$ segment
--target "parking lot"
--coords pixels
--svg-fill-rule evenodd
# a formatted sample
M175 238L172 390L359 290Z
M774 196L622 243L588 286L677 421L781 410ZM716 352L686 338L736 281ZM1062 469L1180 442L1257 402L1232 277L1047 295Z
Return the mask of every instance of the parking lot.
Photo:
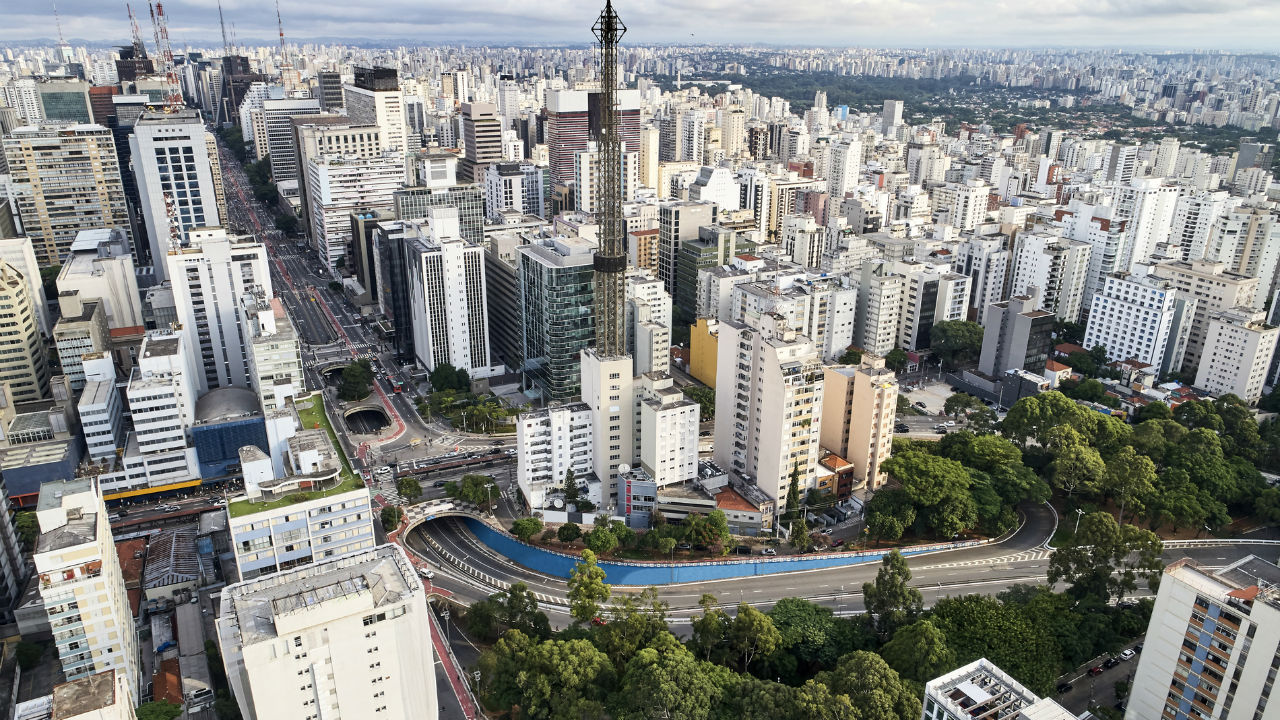
M932 382L926 382L917 389L902 392L916 408L920 407L915 403L922 402L926 406L925 411L932 415L938 415L942 414L945 401L952 393L950 386L944 383Z
M1118 700L1115 691L1115 683L1125 681L1131 685L1136 672L1141 642L1134 642L1113 655L1103 655L1078 668L1059 679L1059 690L1063 689L1063 683L1071 686L1069 690L1057 693L1056 700L1064 707L1077 715L1095 706L1116 708ZM1127 660L1120 657L1125 650L1135 650L1134 655ZM1095 667L1099 669L1096 674L1092 671Z

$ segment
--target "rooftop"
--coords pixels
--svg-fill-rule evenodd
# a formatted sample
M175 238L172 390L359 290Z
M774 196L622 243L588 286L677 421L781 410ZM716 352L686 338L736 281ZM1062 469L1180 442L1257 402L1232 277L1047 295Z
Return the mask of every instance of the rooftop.
M261 414L261 408L257 394L249 389L231 386L210 390L197 400L195 412L196 424L212 423L242 418Z
M116 704L116 681L114 668L103 671L58 685L53 688L52 720L76 717L98 710L108 708Z
M1038 697L988 660L983 658L926 683L925 695L945 706L950 715L961 717L982 717L991 720L1014 720L1020 711L1040 701Z
M200 574L200 568L195 546L197 527L192 525L157 532L152 538L148 547L143 582L144 588L156 588L197 581Z

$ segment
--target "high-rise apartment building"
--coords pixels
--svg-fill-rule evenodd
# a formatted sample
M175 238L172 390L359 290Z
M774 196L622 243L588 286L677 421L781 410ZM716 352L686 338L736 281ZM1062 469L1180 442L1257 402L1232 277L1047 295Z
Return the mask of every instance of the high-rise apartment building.
M71 292L59 295L60 318L55 326L52 337L62 370L62 374L66 376L72 390L80 391L86 382L82 359L85 354L109 352L111 347L111 339L104 309L100 300L96 299L83 300L78 293Z
M545 169L531 163L502 163L490 164L484 172L486 215L490 220L499 220L504 212L513 212L541 217L548 217L546 177Z
M72 480L52 480L41 485L36 515L40 531L34 554L35 569L39 576L39 591L52 632L63 674L70 681L110 669L120 672L127 680L122 686L129 695L129 707L136 705L140 694L140 659L133 618L102 495L91 477Z
M977 235L963 239L955 248L955 271L970 277L970 293L969 308L980 312L993 302L998 302L1006 296L1006 274L1013 261L1012 253L1008 247L1008 236L998 235Z
M518 247L521 305L523 316L523 373L547 402L566 402L581 396L581 352L595 342L595 322L594 309L595 283L593 259L596 244L580 238L561 237L543 239Z
M1196 298L1183 298L1172 281L1154 275L1117 273L1109 277L1102 291L1094 296L1087 323L1084 341L1084 347L1105 346L1110 357L1122 360L1136 360L1153 366L1161 373L1176 370L1181 367L1187 344L1186 338L1197 304Z
M306 392L299 337L280 299L270 298L261 292L243 297L241 309L249 340L249 358L251 384L257 392L263 410L268 411L283 408L294 399Z
M31 239L27 237L0 238L0 262L6 263L19 272L26 281L34 309L39 330L42 334L47 335L52 331L53 324L41 274L41 266L36 257ZM70 261L71 255L68 255L64 266Z
M186 242L186 234L194 228L215 227L222 224L213 170L218 164L217 154L209 155L203 120L197 111L184 109L176 112L146 112L139 118L130 137L131 156L154 270L159 284L168 279L165 258L172 246Z
M309 160L305 169L307 196L306 204L309 215L306 219L319 261L336 271L341 261L346 262L351 238L351 214L355 212L389 210L393 207L394 193L404 184L404 159L400 153L388 152L378 157L362 157L358 155L322 155Z
M1050 311L1064 322L1077 322L1080 316L1084 292L1088 276L1089 262L1092 246L1085 242L1069 240L1044 233L1024 233L1019 235L1016 245L1016 256L1010 292L1016 295L1030 294L1033 288L1038 290L1042 309Z
M379 125L358 123L343 115L323 114L294 118L294 132L296 136L299 164L299 197L302 203L301 216L310 219L311 213L308 203L309 190L308 181L308 167L311 162L325 156L373 159L385 155L381 145L381 131Z
M1147 266L1152 276L1170 281L1181 297L1195 299L1194 315L1191 319L1181 370L1190 375L1197 370L1207 341L1210 315L1240 307L1253 307L1256 303L1259 279L1231 272L1223 263L1198 260L1187 262L1177 261L1157 263Z
M198 388L187 334L153 330L143 342L141 353L128 383L126 393L135 431L126 443L123 476L102 481L126 488L137 486L161 486L190 480L199 477L197 457L188 440L188 432L194 422Z
M883 104L881 116L881 132L887 136L892 136L896 127L902 124L902 116L904 104L902 100L885 100Z
M626 281L626 319L628 350L634 361L634 375L638 376L653 372L665 373L669 371L672 321L672 300L663 288L661 282L646 272L637 271L628 273Z
M574 182L575 157L578 152L586 150L590 141L597 139L601 131L599 105L602 95L598 90L566 90L548 90L546 101L546 141L550 163L550 179L552 184L567 185ZM617 93L618 103L616 110L619 136L624 145L624 152L642 152L640 110L642 98L638 90L619 89ZM652 184L645 182L650 187L656 186L657 157L652 157L648 168L654 175Z
M931 332L933 324L966 319L969 299L969 277L951 271L948 263L916 262L895 262L895 268L905 279L898 323L898 347L913 351L931 347Z
M903 312L907 282L905 276L894 272L891 263L879 262L867 262L862 265L859 279L853 343L868 353L883 356L899 346L899 322Z
M566 473L571 469L577 478L586 479L592 471L592 414L589 406L579 401L523 413L516 421L516 444L517 476L520 489L530 508L546 508L548 496L563 488Z
M29 402L47 398L50 391L50 374L45 344L41 335L35 307L27 279L10 264L0 261L0 305L7 309L6 330L0 333L0 382L8 384L15 402Z
M116 386L117 376L114 363L108 355L91 353L81 357L85 381L77 405L89 457L94 460L109 460L114 458L118 449L124 447L126 438L121 395Z
M31 239L37 260L43 265L59 265L80 230L117 226L127 231L130 223L112 131L97 125L20 127L3 138L4 153L11 177L11 193L25 233Z
M245 720L284 718L368 717L407 720L429 714L436 708L435 665L425 591L412 563L398 545L386 544L248 580L223 588L217 624L219 641L230 685Z
M1265 720L1275 714L1270 702L1280 664L1280 567L1256 556L1250 556L1218 569L1203 568L1189 559L1178 560L1164 569L1129 697L1125 716L1127 720L1158 718L1170 720Z
M14 622L14 613L29 575L28 566L24 549L17 534L7 486L0 480L0 619L7 623Z
M618 500L619 475L627 468L635 464L637 428L636 385L631 357L626 355L608 356L601 354L595 346L582 350L580 361L581 397L591 410L593 447L592 469L601 484L601 500L608 507L615 507Z
M717 464L764 491L780 509L785 507L790 475L794 469L799 469L801 493L813 486L818 459L824 382L819 351L811 340L790 329L781 316L771 314L751 319L754 325L721 319L717 348L719 368L738 368L732 376L717 379L714 457Z
M600 212L601 193L600 180L600 155L594 143L589 143L587 149L575 154L573 175L575 204L577 211L594 214ZM622 154L622 166L620 172L622 202L632 202L639 184L638 153L625 150Z
M887 480L887 476L879 467L891 454L898 393L898 383L894 372L884 367L884 359L878 356L865 354L859 366L834 366L824 368L822 400L821 446L853 464L855 477L867 490L879 490Z
M966 232L973 232L979 223L983 222L987 214L988 200L993 189L980 179L972 179L961 183L948 183L934 192L935 208L935 216L938 222Z
M1280 332L1280 328L1264 323L1264 311L1249 308L1237 308L1210 313L1202 351L1196 371L1194 385L1214 395L1234 394L1251 406L1261 398Z
M1053 347L1053 333L1055 318L1052 312L1040 308L1041 303L1034 293L1025 295L1016 295L1007 300L987 305L982 324L984 333L978 366L979 371L989 377L997 378L1011 370L1026 370L1038 373L1042 371Z
M248 356L248 335L240 317L239 308L241 298L250 293L261 293L268 297L273 295L265 246L248 236L229 236L224 228L199 228L188 232L190 244L165 256L173 289L175 307L188 352L193 354L193 366L203 369L193 380L199 393L225 386L251 388L251 374Z
M461 112L464 147L463 157L459 161L459 170L464 182L483 183L488 165L503 161L502 142L503 124L494 104L481 102L472 102L462 104Z
M1117 217L1125 221L1124 232L1126 236L1123 270L1132 271L1138 263L1145 262L1156 255L1157 251L1164 251L1169 240L1179 193L1178 187L1163 185L1160 179L1136 179L1117 187L1114 196L1114 205Z

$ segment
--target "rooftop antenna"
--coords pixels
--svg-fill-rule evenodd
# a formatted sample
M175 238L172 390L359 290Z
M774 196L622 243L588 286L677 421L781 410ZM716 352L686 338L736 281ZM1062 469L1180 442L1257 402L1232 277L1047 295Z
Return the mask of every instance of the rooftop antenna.
M600 168L599 247L594 256L596 331L596 350L601 357L618 357L626 354L625 325L622 312L625 294L625 273L627 258L622 210L622 146L618 124L617 57L618 42L627 30L612 7L611 0L606 0L606 6L591 29L598 42L601 80L601 127L597 138Z
M60 21L60 17L55 0L50 0L55 18L55 22L58 34L59 44L61 46L66 44L64 39Z

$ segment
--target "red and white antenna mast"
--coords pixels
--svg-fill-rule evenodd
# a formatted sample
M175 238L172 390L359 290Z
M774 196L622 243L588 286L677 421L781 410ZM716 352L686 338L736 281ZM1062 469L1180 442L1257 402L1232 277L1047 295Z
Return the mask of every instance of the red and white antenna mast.
M132 10L131 5L127 3L126 5L132 33L132 43L135 61L140 60L146 56L145 46L142 39L136 16Z
M167 29L167 19L164 13L162 3L157 2L153 6L149 5L153 22L156 45L166 83L164 104L169 108L177 109L183 107L185 103L182 96Z

